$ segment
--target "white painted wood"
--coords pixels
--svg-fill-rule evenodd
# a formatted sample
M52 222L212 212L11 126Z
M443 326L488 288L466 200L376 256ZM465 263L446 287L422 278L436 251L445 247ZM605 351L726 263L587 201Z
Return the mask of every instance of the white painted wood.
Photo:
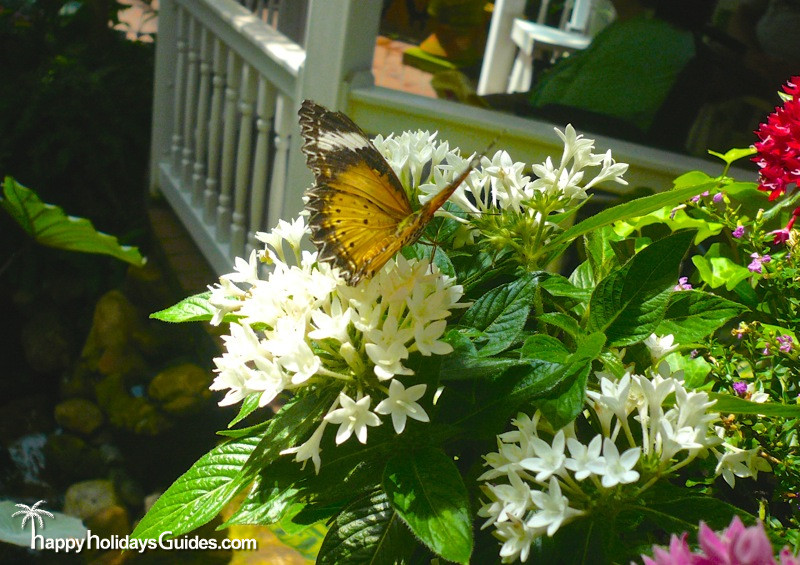
M215 225L215 219L217 210L219 183L218 179L221 156L222 118L222 113L226 80L226 69L227 49L219 39L214 39L213 66L213 91L209 124L208 155L207 159L208 167L204 197L204 209L203 218L204 222L210 225Z
M206 176L205 176L207 153L209 121L209 105L211 93L211 75L212 55L211 46L212 40L206 28L201 29L199 57L199 68L200 76L195 135L195 152L192 181L192 202L194 206L199 206L203 200Z
M183 124L183 146L181 164L181 173L184 188L190 191L192 184L192 178L194 147L194 131L196 122L197 110L196 102L197 96L197 85L199 72L199 53L198 28L195 19L190 16L186 42L187 46L187 75L185 87L185 100Z
M298 182L296 178L290 181L288 173L290 147L293 139L300 137L295 132L297 122L294 101L279 92L276 101L275 119L274 126L275 131L274 142L275 147L272 176L268 200L266 229L272 229L283 216L283 212L286 204L287 185L291 182ZM299 176L301 182L306 180ZM310 185L310 173L308 182Z
M263 247L255 238L255 233L267 229L264 223L266 215L265 207L267 199L270 158L270 131L272 127L275 113L276 97L276 91L264 77L259 77L258 90L258 100L256 106L257 118L256 122L257 136L249 209L249 215L247 245L245 256L249 256L251 250Z
M465 151L481 151L500 133L497 147L508 151L513 160L533 164L542 162L549 156L558 159L563 147L551 124L541 121L474 107L466 108L461 104L445 100L427 98L377 87L352 90L349 101L349 114L366 132L386 134L417 129L438 130L440 139L446 140ZM622 191L646 185L656 190L669 190L675 177L689 170L702 170L713 176L720 173L722 167L717 163L586 132L579 132L595 140L598 153L611 149L615 160L631 165L625 177L630 184L617 190ZM755 172L736 169L730 172L736 179L755 180Z
M184 9L177 8L177 26L176 37L177 59L175 70L175 92L174 101L172 145L171 150L173 167L177 170L180 167L183 149L183 126L185 79L185 67L186 51L187 47L186 43L185 32L187 26L186 22L188 17Z
M149 180L149 187L151 195L155 196L157 192L159 175L159 163L170 158L174 106L173 101L176 97L177 31L177 6L173 0L161 0L159 12L160 28L156 44L153 109L151 128L151 142Z
M240 91L239 110L240 117L238 142L236 157L236 170L234 204L231 228L231 250L237 256L244 256L246 236L246 205L248 201L252 156L253 128L253 118L257 84L254 69L246 64L242 70L242 82Z
M227 65L227 85L225 93L225 105L223 121L223 137L220 188L216 221L217 237L219 241L226 242L230 240L231 205L234 178L235 162L235 147L237 128L237 106L241 77L242 61L235 51L229 49Z
M506 92L510 72L516 52L516 47L510 39L512 26L515 19L524 15L525 0L497 0L494 5L477 90L477 94L482 95ZM544 17L540 10L540 18Z

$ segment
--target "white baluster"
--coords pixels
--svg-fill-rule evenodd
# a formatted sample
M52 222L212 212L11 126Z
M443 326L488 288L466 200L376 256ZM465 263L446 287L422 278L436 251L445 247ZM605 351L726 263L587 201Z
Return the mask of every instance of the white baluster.
M203 27L201 31L201 37L199 55L199 68L200 76L195 135L195 156L193 170L192 185L193 189L192 196L192 204L199 207L203 199L203 191L205 184L205 172L208 141L209 117L208 111L211 86L211 39L209 31Z
M186 93L184 111L184 128L183 135L184 139L181 175L184 190L190 190L192 179L194 137L195 124L197 119L196 106L199 54L199 43L197 37L197 25L194 18L190 18L187 39L187 66Z
M242 70L243 80L240 92L240 122L236 164L236 171L234 205L231 230L231 251L234 256L243 256L245 249L246 229L245 225L247 198L250 179L252 157L253 117L256 92L255 70L246 64Z
M182 134L182 124L185 82L185 68L186 47L185 32L186 28L185 21L188 16L183 8L177 6L177 13L176 17L177 27L176 39L177 51L177 59L175 71L175 86L173 119L172 152L172 164L173 172L177 174L180 169L180 163L182 152L183 137Z
M291 142L291 134L294 126L295 118L294 104L291 98L279 93L277 97L275 123L275 150L273 162L273 170L269 193L269 203L267 209L267 226L270 228L276 225L281 216L286 190L286 183L288 166L289 150Z
M214 42L213 67L213 91L211 104L210 125L207 164L207 174L204 198L204 212L203 219L210 226L214 220L217 210L218 200L220 153L222 130L222 113L224 96L226 53L226 49L224 45L218 38Z
M269 174L270 155L269 148L269 133L274 117L276 94L274 87L268 82L264 76L259 76L258 99L256 108L257 116L256 126L258 131L257 136L250 201L250 210L247 256L252 249L261 247L260 243L255 239L255 233L264 229L265 206L268 187L267 182Z
M235 52L229 49L227 63L227 87L225 93L225 107L223 121L224 125L221 172L221 180L217 216L217 239L221 242L227 242L230 238L231 204L231 196L233 187L235 155L235 146L237 126L237 107L238 91L241 78L241 60Z

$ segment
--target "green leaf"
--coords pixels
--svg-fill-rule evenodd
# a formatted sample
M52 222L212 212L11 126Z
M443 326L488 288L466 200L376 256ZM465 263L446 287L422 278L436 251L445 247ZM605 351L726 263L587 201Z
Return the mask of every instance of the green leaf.
M617 221L645 215L666 206L674 206L714 187L715 182L706 182L702 184L679 188L630 201L607 209L586 219L567 230L550 243L556 245L563 242L569 242L579 236L593 231Z
M0 206L39 244L59 249L88 253L108 255L136 266L143 266L146 261L135 247L120 245L116 237L97 231L89 220L66 215L60 207L42 202L34 192L18 183L12 177L6 177L3 190L4 197L0 202Z
M664 318L655 333L662 336L672 334L677 342L683 344L695 342L709 335L722 326L728 321L748 310L746 306L726 299L716 295L696 290L687 290L673 293Z
M164 532L171 531L171 538L193 530L214 518L227 502L252 479L241 473L242 467L261 440L263 434L257 434L237 439L229 440L221 444L202 457L185 473L176 480L160 497L135 528L131 536L137 539L156 539Z
M151 314L150 318L157 319L166 322L176 323L183 322L211 321L216 310L208 303L212 292L208 291L185 298L174 305L165 309Z
M744 267L736 263L727 257L721 255L722 251L719 243L713 243L704 256L696 255L692 257L692 262L696 267L702 280L713 289L725 285L726 290L731 291L740 283L754 274Z
M387 496L382 490L353 501L334 519L322 544L317 561L321 565L351 564L388 565L407 562L416 545L416 541L390 504Z
M282 407L278 413L271 419L266 433L248 459L242 471L251 478L276 459L283 450L294 446L308 435L311 429L317 426L339 392L336 388L328 388L321 391L310 392L301 397L296 397Z
M729 165L740 159L755 155L757 151L753 146L743 148L733 148L722 154L708 149L708 153L721 159L727 164Z
M581 372L573 374L563 383L547 398L536 403L552 427L557 430L572 422L585 407L586 386L591 366L586 364Z
M614 224L615 230L618 234L626 237L635 231L640 230L646 226L654 224L665 224L672 232L684 229L691 229L698 230L693 243L698 244L708 238L720 233L724 227L722 223L690 217L684 210L673 211L669 206L646 215Z
M393 508L419 539L435 553L448 560L468 564L473 546L472 519L469 510L469 498L460 474L452 459L439 449L426 447L393 457L387 464L383 477L383 487Z
M673 188L681 188L716 182L714 180L714 179L704 172L696 170L694 170L682 174L673 181Z
M231 428L253 412L259 407L259 403L262 393L258 392L252 392L243 399L239 412L235 418L228 424L228 428Z
M630 259L626 264L611 273L598 284L590 299L588 330L605 332L610 346L624 346L639 342L652 334L662 320L678 277L678 268L695 232L688 231L673 234L653 243Z
M53 519L46 515L40 514L45 528L40 527L36 518L28 517L24 527L20 527L25 514L12 515L17 512L26 511L11 500L1 500L0 505L0 542L9 543L20 546L30 548L32 539L32 522L36 521L36 536L41 535L44 539L61 540L72 538L85 540L87 536L87 530L80 519L58 512L48 510L43 506L37 506L36 510L43 510L52 514ZM35 505L27 504L29 508Z
M723 413L738 414L745 414L792 418L796 418L800 417L800 405L794 404L790 405L773 402L756 403L729 394L713 392L709 394L709 398L716 401L713 410Z
M549 312L536 317L539 322L554 326L562 330L569 335L573 337L577 336L580 331L580 328L577 320L566 314L559 312Z
M535 359L562 364L566 363L569 356L569 352L563 344L557 339L547 335L541 334L538 334L528 337L520 350L520 355L522 359L529 360Z
M503 351L510 346L521 332L526 322L532 303L534 293L539 280L539 274L528 274L512 282L492 289L478 299L464 314L461 320L461 324L480 330L489 340L479 351L479 355L487 357Z
M439 376L441 380L466 380L480 378L501 373L506 369L518 364L518 360L509 358L482 357L471 341L467 337L456 330L449 330L442 339L453 346L454 350L442 359Z
M295 484L302 474L297 463L287 456L277 460L272 464L264 468L256 477L247 496L235 513L223 524L218 528L221 529L236 524L245 524L268 525L280 521L298 497L300 490Z
M581 301L585 301L589 299L591 293L590 289L576 286L566 278L560 275L552 275L541 281L541 288L548 292L551 296L571 298Z

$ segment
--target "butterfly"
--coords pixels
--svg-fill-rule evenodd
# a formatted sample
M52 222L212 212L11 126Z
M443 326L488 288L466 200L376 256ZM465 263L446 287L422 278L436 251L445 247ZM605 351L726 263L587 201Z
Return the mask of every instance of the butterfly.
M363 279L371 277L402 248L417 241L437 210L443 205L479 162L479 156L474 157L469 166L447 186L416 210L412 206L407 194L392 168L363 131L346 114L332 111L309 100L304 100L299 111L301 133L304 139L302 149L315 176L315 185L306 192L311 240L319 250L318 258L339 268L348 285L354 286Z

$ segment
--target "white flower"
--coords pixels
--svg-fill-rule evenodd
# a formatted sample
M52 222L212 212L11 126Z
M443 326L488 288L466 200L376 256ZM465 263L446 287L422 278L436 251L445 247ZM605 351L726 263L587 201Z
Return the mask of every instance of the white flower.
M393 426L397 434L403 433L406 423L407 417L423 422L429 422L429 417L421 405L415 402L424 396L427 385L423 384L416 385L406 388L396 378L390 383L388 397L380 402L376 407L374 411L379 414L391 414Z
M567 443L571 456L565 462L566 469L573 471L574 475L577 480L582 480L593 474L601 475L606 469L605 460L600 454L603 436L598 433L587 446L583 444L574 438L568 438Z
M746 391L749 395L749 400L756 403L763 403L769 401L769 394L762 391L756 391L756 383L749 383L747 386Z
M418 350L422 355L429 356L433 354L441 355L445 355L453 351L453 347L449 344L443 341L437 339L442 336L446 328L446 320L438 320L426 325L421 324L416 324L414 328L414 337L416 346Z
M490 502L483 505L478 512L478 516L490 518L483 525L481 529L498 522L504 522L512 519L521 520L529 509L532 502L532 492L529 486L515 473L510 473L508 477L510 484L492 485L488 484L481 488L490 497Z
M371 399L369 395L365 396L356 402L343 392L339 396L339 403L343 406L325 415L324 420L333 424L340 424L336 434L336 444L339 445L345 441L355 432L357 438L360 443L365 444L367 439L367 432L368 426L377 426L381 424L380 418L369 410Z
M758 471L770 471L772 467L759 454L760 449L756 448L747 450L740 449L728 444L723 444L725 451L722 453L716 453L718 459L718 463L715 470L716 475L722 474L724 480L728 483L732 489L735 485L735 477L744 478L751 477L756 480Z
M314 465L316 474L319 473L321 462L320 454L321 450L320 445L326 425L324 421L315 431L309 439L299 446L287 449L280 452L281 455L295 453L295 462L302 463L311 458Z
M520 464L523 468L536 472L536 481L545 481L553 475L558 473L563 469L566 459L564 454L565 442L565 436L562 429L554 437L551 445L537 437L530 438L530 443L537 457L523 459Z
M607 488L611 488L619 484L626 484L634 482L639 479L639 473L633 469L638 461L641 451L641 447L630 448L620 455L615 443L608 438L605 438L603 444L603 455L606 465L603 471L602 482L603 487Z
M510 563L518 560L523 562L527 560L529 556L531 543L542 534L542 529L528 527L526 523L518 520L512 520L496 524L496 535L503 542L499 554L503 563Z
M540 510L533 514L526 522L529 527L536 528L546 528L548 536L552 537L562 524L583 513L584 512L570 507L568 498L562 495L559 483L556 477L551 477L547 493L540 491L533 491L530 496L534 503Z
M648 338L644 340L644 343L648 348L654 361L660 360L660 359L678 348L679 344L674 343L674 336L670 334L660 337L655 334L651 334Z

